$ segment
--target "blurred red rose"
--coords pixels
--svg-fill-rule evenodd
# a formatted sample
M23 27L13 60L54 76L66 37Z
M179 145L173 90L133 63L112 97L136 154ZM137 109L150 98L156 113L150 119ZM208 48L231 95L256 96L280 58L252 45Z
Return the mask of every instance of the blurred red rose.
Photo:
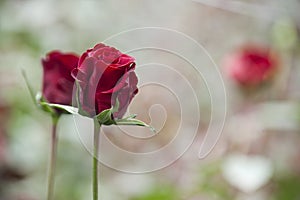
M58 51L53 51L47 54L46 58L42 59L43 71L43 96L49 103L53 103L67 105L72 105L72 93L75 79L71 75L71 71L77 66L79 58L78 56L70 53L62 53Z
M223 66L226 72L230 78L237 82L241 85L246 86L255 86L260 84L266 81L271 79L278 66L278 61L273 52L268 48L252 45L246 45L231 54L224 58Z
M122 53L118 50L100 43L93 48L86 51L80 58L78 68L73 73L80 85L79 101L81 108L86 116L92 117L107 109L111 108L116 102L116 98L119 102L119 110L113 114L115 118L121 118L125 113L129 104L138 91L137 84L138 80L134 71L135 67L135 60L134 58Z

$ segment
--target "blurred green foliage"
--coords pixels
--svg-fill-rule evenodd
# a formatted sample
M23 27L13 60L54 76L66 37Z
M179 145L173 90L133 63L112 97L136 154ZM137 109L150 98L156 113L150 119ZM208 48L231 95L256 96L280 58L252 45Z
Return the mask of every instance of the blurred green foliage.
M300 198L300 179L299 175L292 175L290 176L285 176L278 178L275 179L274 195L274 199L277 200L299 200Z
M274 42L274 45L283 50L290 50L298 46L299 43L298 38L297 28L293 20L289 18L282 18L274 22L272 33L272 37Z
M199 174L199 182L197 194L208 194L209 196L213 196L217 199L224 200L230 200L234 199L233 195L231 193L231 189L229 185L224 181L221 175L221 162L219 161L215 162L209 163L201 167L198 174Z
M0 46L7 51L11 49L11 50L16 49L23 49L28 51L32 53L37 53L41 51L41 45L38 38L37 37L32 31L28 30L20 29L22 30L6 31L0 31Z
M152 190L151 190L140 196L131 198L130 200L178 200L178 199L180 195L178 190L176 190L174 186L166 185L162 185L154 187Z

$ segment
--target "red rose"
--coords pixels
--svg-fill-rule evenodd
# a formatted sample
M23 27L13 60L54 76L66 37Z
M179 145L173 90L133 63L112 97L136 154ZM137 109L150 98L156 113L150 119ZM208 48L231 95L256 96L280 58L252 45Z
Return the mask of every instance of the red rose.
M79 101L81 109L86 116L92 117L102 112L103 110L111 108L115 103L118 98L119 103L119 110L113 114L115 118L121 118L125 113L129 104L138 91L137 84L138 80L134 71L135 67L135 60L134 58L122 53L118 50L100 43L98 44L92 49L87 50L80 58L78 67L73 73L78 81L80 86Z
M72 93L75 79L71 75L71 71L77 66L79 58L77 55L71 54L65 54L58 51L53 51L47 54L46 58L42 59L43 71L43 96L47 102L52 103L67 105L72 105Z
M258 85L270 79L274 73L278 65L277 59L275 58L273 52L269 49L258 46L248 45L250 46L245 46L240 49L232 54L226 57L224 61L224 66L227 74L235 81L242 85L247 86L253 86Z

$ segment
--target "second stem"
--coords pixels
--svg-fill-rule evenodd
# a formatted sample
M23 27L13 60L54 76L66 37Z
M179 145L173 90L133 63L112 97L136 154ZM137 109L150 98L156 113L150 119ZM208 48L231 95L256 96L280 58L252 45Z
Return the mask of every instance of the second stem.
M97 120L98 119L94 119L94 141L93 158L93 200L98 200L98 159L99 141L99 137L101 126Z
M48 180L47 199L48 200L53 200L54 193L55 175L56 162L57 152L57 143L58 139L57 132L57 124L59 120L59 116L52 116L52 128L51 143L50 158L49 165Z

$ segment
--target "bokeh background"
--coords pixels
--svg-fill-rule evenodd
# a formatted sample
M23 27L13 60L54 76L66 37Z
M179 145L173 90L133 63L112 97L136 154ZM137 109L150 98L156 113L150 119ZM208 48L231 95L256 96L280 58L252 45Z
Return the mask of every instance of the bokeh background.
M300 2L295 0L286 1L282 0L265 1L245 0L228 1L155 0L80 0L0 0L0 7L0 188L0 200L34 200L45 199L51 122L50 118L33 104L21 73L21 69L25 70L31 84L35 91L40 91L42 75L41 59L48 52L55 49L80 54L87 49L117 33L134 28L147 27L160 27L172 29L185 33L204 46L219 67L224 79L227 96L227 115L224 129L218 143L213 150L205 159L199 160L197 156L200 145L208 128L211 112L208 95L204 85L200 85L198 92L203 90L203 98L200 103L201 117L196 139L183 157L168 167L153 173L137 174L122 173L102 165L100 167L101 186L100 193L101 199L158 200L176 200L180 199L193 200L252 200L300 200L300 106L300 67L299 37L300 21ZM59 125L59 142L57 168L57 182L55 190L55 200L80 200L91 199L91 157L84 147L74 127L74 119L70 116L64 116ZM244 90L239 87L222 72L222 59L243 44L253 44L268 46L277 52L281 70L275 74L273 82L262 88ZM106 128L106 135L116 145L130 151L143 152L164 146L171 140L180 120L176 103L159 93L159 89L145 88L139 95L132 105L134 111L138 112L140 118L148 122L158 123L162 112L153 112L150 120L147 109L154 103L163 102L169 106L166 110L168 118L158 137L148 142L132 141L132 138L116 134L115 128ZM115 157L120 165L130 162L123 157ZM145 129L135 129L134 132L149 134ZM89 139L92 134L87 127L85 134ZM160 77L171 79L177 84L175 77ZM189 124L185 124L189 136ZM165 154L157 159L170 156ZM158 54L163 61L164 55ZM109 156L109 152L101 152Z

